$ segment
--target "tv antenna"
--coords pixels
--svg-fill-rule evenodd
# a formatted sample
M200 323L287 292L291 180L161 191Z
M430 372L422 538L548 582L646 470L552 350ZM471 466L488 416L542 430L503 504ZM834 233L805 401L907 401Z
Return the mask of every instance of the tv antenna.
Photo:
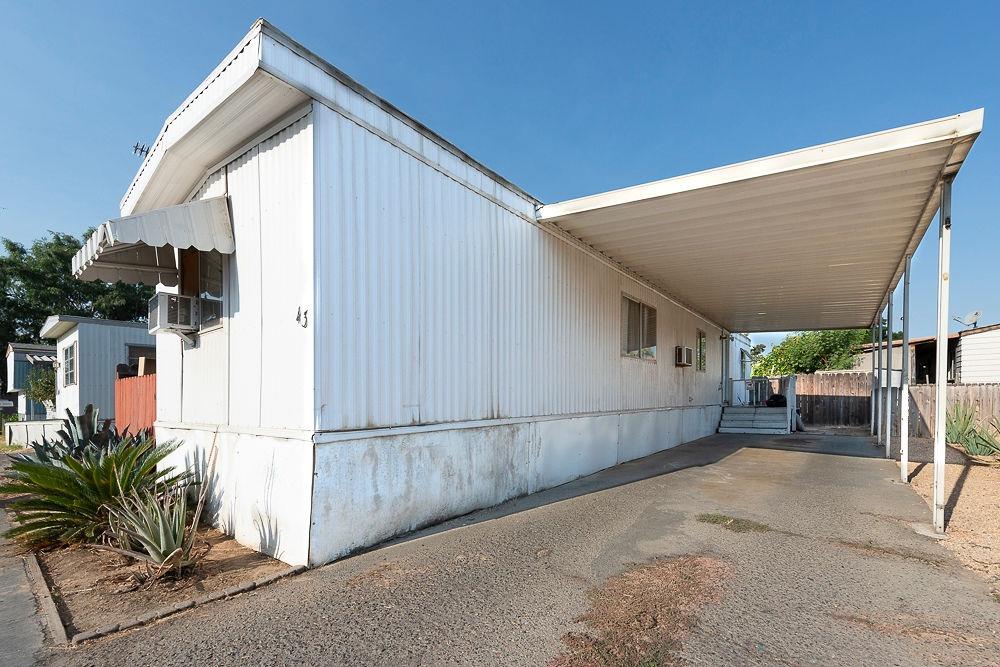
M150 149L149 146L143 143L136 142L132 148L134 154L144 158L148 155Z
M955 317L953 320L967 327L976 328L978 324L978 321L982 315L982 310L975 310L968 313L961 318Z

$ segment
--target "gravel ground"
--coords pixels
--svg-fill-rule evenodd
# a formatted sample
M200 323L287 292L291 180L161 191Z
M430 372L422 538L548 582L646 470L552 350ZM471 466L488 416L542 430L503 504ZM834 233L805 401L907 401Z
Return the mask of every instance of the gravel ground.
M1000 601L1000 467L987 466L967 463L963 465L947 464L945 472L945 512L947 536L943 543L964 565L984 575ZM931 507L933 467L929 465L910 464L911 483Z
M939 541L915 533L912 524L930 521L928 506L913 489L895 482L895 464L868 456L873 448L866 439L804 434L784 437L718 435L553 489L458 519L257 591L76 648L51 651L47 662L54 665L420 664L543 665L560 653L566 633L589 630L579 619L597 588L631 568L663 558L706 557L727 571L718 596L700 605L675 657L692 664L997 664L1000 609L983 577L964 568ZM738 533L730 524L697 519L710 513L754 521L756 528Z

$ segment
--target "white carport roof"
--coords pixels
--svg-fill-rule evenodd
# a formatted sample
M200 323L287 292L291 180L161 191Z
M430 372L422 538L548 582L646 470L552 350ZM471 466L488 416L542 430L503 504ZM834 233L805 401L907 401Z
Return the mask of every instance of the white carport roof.
M107 221L97 228L72 260L73 275L84 281L101 280L107 282L145 283L154 286L158 283L172 286L177 284L177 269L174 249L194 248L205 251L215 250L225 254L234 253L235 243L227 197L219 196Z
M747 332L870 327L903 272L905 257L913 254L938 209L941 179L956 175L982 127L983 109L953 116L541 207L537 217L557 226L728 329Z

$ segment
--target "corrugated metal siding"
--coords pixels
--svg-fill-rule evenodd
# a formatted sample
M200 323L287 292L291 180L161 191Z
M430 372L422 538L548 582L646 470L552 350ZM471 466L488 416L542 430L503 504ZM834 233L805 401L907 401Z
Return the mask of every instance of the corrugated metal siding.
M298 121L259 145L260 198L261 290L262 323L259 336L262 349L261 362L261 426L310 429L313 425L313 325L304 327L295 319L300 311L311 320L313 287L313 146L311 115ZM234 385L234 400L242 400L238 388Z
M262 347L260 333L262 325L261 282L262 245L261 241L258 155L260 147L255 147L227 166L227 176L236 245L236 250L229 262L229 318L226 324L230 338L230 384L238 398L229 405L229 424L254 427L260 425Z
M956 371L960 382L965 384L982 383L993 383L1000 382L1000 329L976 334L961 336L956 355Z
M673 367L673 344L694 345L696 328L706 330L711 343L721 332L598 260L473 191L462 179L452 178L324 106L315 104L317 160L317 342L318 423L321 430L353 429L424 423L710 404L719 403L721 347L709 344L708 372ZM620 297L623 290L658 308L658 363L620 358ZM481 189L500 191L481 174L476 180Z
M226 315L222 327L199 335L196 347L182 349L179 340L167 335L158 336L158 368L162 378L158 388L157 412L160 421L232 425L250 427L310 429L313 424L312 327L304 328L295 320L299 309L311 311L313 282L312 257L312 146L311 117L307 115L248 151L208 178L194 198L206 198L229 193L237 251L226 260Z

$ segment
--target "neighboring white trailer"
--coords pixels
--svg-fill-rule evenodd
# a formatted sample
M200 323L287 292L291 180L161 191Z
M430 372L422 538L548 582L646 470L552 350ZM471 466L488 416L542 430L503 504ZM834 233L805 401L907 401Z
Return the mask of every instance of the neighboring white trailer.
M56 419L64 418L67 410L74 415L82 414L87 405L93 405L101 419L115 419L115 387L116 369L119 364L133 363L140 357L152 357L155 350L156 338L148 333L146 323L61 315L54 315L47 318L40 332L40 338L55 340L56 399L55 404Z

